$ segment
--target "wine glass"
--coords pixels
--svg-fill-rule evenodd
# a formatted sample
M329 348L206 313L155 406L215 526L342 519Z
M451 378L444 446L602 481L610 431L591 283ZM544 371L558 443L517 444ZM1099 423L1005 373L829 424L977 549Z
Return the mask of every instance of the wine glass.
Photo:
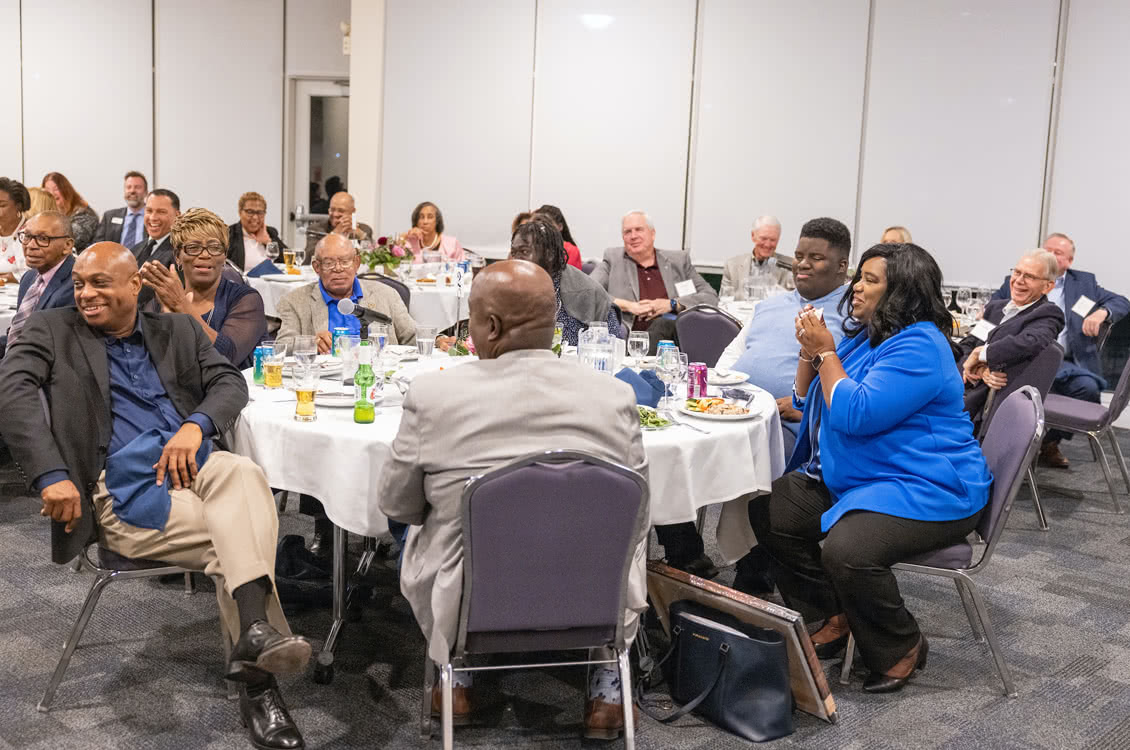
M280 252L279 242L271 241L266 244L265 248L266 256L273 262L277 262Z
M297 246L294 248L295 260L295 264L299 266L305 265L306 259L306 248L303 246Z
M650 346L649 334L645 331L634 331L629 333L628 344L628 351L633 360L638 366L643 358L645 357Z
M689 359L688 354L679 352L679 366L674 383L676 385L682 384L685 388L688 379ZM673 400L678 396L673 388ZM685 398L685 389L682 394Z
M316 336L310 335L301 335L295 337L293 345L293 351L297 365L301 368L310 367L315 363L317 352L317 340Z
M963 287L958 289L956 296L956 303L964 316L970 304L972 297L970 288Z
M659 354L657 365L657 376L664 385L664 391L663 396L658 405L658 409L668 411L671 407L667 392L670 384L676 381L679 369L682 365L679 351L672 347L665 347Z

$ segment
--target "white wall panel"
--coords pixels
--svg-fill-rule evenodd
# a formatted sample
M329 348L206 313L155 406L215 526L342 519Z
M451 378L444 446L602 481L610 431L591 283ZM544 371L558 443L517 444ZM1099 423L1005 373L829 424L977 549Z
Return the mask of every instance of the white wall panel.
M238 196L252 189L267 197L269 224L281 227L285 208L282 203L283 31L283 5L273 0L196 0L191 3L157 0L156 33L157 55L157 164L159 185L176 191L184 208L203 205L230 222L236 221Z
M929 0L875 0L869 102L867 115L858 247L865 248L877 241L884 226L895 224L908 226L916 242L934 253L948 282L968 281L998 284L1021 252L1037 245L1059 6L1058 0L968 0L940 3Z
M22 181L22 129L20 57L20 0L0 0L0 70L8 72L0 78L0 101L4 102L4 116L0 118L0 175Z
M342 53L342 34L340 30L340 22L350 23L351 0L286 0L286 71L288 76L338 76L346 80L349 76L349 58Z
M531 83L534 41L534 4L521 0L495 0L489 3L465 3L458 0L388 0L386 5L384 94L380 199L381 232L404 231L410 227L410 212L419 201L433 201L443 210L447 232L456 235L466 247L508 244L510 222L515 212L524 209L528 198ZM350 98L367 95L353 90Z
M584 258L598 258L605 248L620 244L620 217L629 210L646 210L657 224L656 247L678 250L682 246L695 30L695 0L619 0L582 4L566 0L539 0L531 196L532 208L547 202L561 207Z
M819 216L832 216L852 227L855 215L868 27L868 0L797 0L793 2L704 0L699 21L703 33L698 50L700 70L691 196L690 246L696 264L722 264L729 256L751 252L750 230L755 217L765 214L776 215L783 224L778 252L791 256L803 222Z
M1125 294L1130 292L1126 271L1125 215L1130 202L1130 151L1125 144L1130 125L1130 49L1125 42L1130 36L1130 6L1122 0L1072 0L1068 25L1052 186L1048 230L1066 233L1077 242L1076 267L1096 273L1102 285Z
M22 3L23 95L25 116L23 129L25 184L38 186L46 172L59 171L65 175L98 213L122 205L122 175L129 169L141 170L152 179L152 25L150 0L106 0L96 3L78 3L65 0L38 0Z

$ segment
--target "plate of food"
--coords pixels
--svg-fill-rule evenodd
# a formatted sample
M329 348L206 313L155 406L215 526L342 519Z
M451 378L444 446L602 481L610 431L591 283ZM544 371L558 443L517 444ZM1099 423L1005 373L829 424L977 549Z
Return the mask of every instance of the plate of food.
M677 408L679 412L704 419L720 421L733 421L749 419L754 417L755 413L741 403L734 399L715 397L706 398L689 398Z
M638 406L639 419L641 430L650 431L661 430L670 427L675 423L665 418L661 417L655 409L644 406Z
M716 385L720 386L735 385L749 380L749 375L741 372L722 368L708 368L708 372L707 381L709 385Z

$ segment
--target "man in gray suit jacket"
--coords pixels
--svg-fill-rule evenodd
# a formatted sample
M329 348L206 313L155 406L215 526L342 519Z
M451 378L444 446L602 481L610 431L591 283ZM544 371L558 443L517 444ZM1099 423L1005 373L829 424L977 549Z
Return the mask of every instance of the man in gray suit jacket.
M75 262L72 273L76 307L40 311L28 319L25 334L14 343L0 366L2 429L23 478L42 497L42 514L51 516L52 559L66 564L92 541L125 557L156 560L207 573L215 580L222 625L233 647L225 676L243 683L239 708L256 747L298 748L303 742L279 695L273 673L302 671L312 651L308 642L290 633L273 585L277 527L275 503L262 471L252 462L213 445L232 425L249 398L244 376L213 348L201 329L189 315L139 312L136 301L142 285L134 256L118 243L100 243L90 246Z
M676 339L674 316L688 307L698 304L718 304L718 295L696 270L686 252L655 249L655 229L652 220L643 211L632 211L622 218L623 246L606 250L603 258L590 275L606 289L622 312L625 324L633 331L647 331L651 340L649 352L654 354L658 340Z
M429 658L444 664L456 640L462 587L461 494L468 479L531 452L556 449L585 450L645 474L646 463L634 394L624 383L556 357L551 350L557 301L552 282L546 271L528 261L510 260L489 265L476 279L470 299L470 327L480 361L446 371L417 375L406 396L399 430L378 494L381 509L389 518L410 524L401 567L401 587L428 642ZM585 713L586 732L606 736L622 727L623 717L614 670L595 672ZM648 529L645 523L635 541L624 626L626 637L634 637L639 615L646 609L645 559ZM466 680L457 679L454 706L458 717L469 713ZM433 692L433 711L438 709L437 695Z
M144 204L148 191L147 180L142 173L131 170L125 174L123 192L126 205L105 212L98 227L95 232L92 243L107 241L119 243L129 248L145 239L144 220Z
M743 253L729 258L725 264L719 293L721 297L734 297L738 299L745 299L745 281L755 269L769 278L771 283L792 291L794 287L789 259L775 253L781 233L781 226L777 217L765 215L758 218L754 223L751 234L754 245L751 253Z

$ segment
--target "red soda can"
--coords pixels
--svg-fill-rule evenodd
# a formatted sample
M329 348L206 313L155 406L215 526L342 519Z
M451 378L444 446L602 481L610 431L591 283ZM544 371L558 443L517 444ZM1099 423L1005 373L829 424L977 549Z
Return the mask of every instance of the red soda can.
M688 364L688 398L703 398L707 396L707 391L708 369L706 364L701 362L694 362Z

